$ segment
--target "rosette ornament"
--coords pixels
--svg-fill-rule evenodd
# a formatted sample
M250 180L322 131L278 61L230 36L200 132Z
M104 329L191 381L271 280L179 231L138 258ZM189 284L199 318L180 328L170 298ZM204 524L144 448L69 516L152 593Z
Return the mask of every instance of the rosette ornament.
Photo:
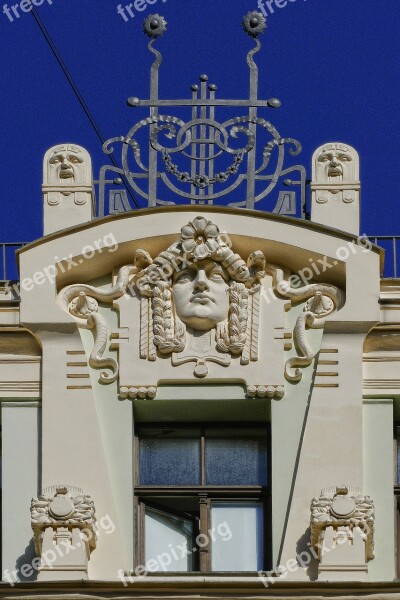
M203 260L209 257L219 249L220 245L218 238L219 234L219 230L216 225L202 217L197 217L191 222L190 222L181 229L181 240L182 248L185 253L187 258L193 259L194 261Z
M256 11L251 11L244 16L242 21L243 29L250 37L257 38L259 34L263 34L267 27L266 19L263 14Z
M155 39L161 36L166 32L167 28L167 23L163 16L161 16L158 14L150 14L145 20L143 24L144 31L146 35L150 37Z

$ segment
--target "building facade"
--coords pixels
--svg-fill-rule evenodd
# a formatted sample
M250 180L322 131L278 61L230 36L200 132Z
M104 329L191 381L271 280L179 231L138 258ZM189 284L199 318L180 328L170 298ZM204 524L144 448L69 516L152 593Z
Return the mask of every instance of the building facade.
M152 15L144 22L154 59L149 100L129 99L130 105L149 107L151 115L105 147L122 143L122 165L101 169L96 209L91 157L85 149L69 142L52 147L45 153L43 178L44 236L18 251L20 285L4 282L0 298L0 387L2 428L2 596L178 597L241 597L400 596L397 584L397 429L400 389L400 281L381 278L385 253L360 233L359 153L347 143L329 142L317 148L312 158L311 219L304 218L305 169L283 164L286 144L297 154L298 142L280 135L260 111L279 107L278 99L258 99L258 74L254 58L266 20L255 11L245 16L242 27L256 42L248 56L251 95L245 100L217 102L214 87L203 74L189 101L161 101L158 97L159 51L153 46L167 25L160 15ZM221 123L214 112L223 103L246 113ZM190 121L160 113L164 107L190 106ZM146 199L147 209L129 210L128 192ZM267 196L274 198L275 211L257 210ZM287 180L297 171L299 181Z

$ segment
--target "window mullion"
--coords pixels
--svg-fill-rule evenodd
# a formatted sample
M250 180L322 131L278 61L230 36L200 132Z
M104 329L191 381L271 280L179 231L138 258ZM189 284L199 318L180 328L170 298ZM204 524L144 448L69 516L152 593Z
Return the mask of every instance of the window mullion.
M204 541L208 538L208 532L210 528L210 514L211 500L205 494L200 496L199 500L200 506L200 532L199 538L201 544L198 549L199 553L199 568L201 572L208 572L211 570L211 566L210 543L204 545Z
M145 561L145 522L144 524L145 516L145 504L135 497L135 516L136 532L135 555L135 560L136 566L144 565Z
M205 430L206 429L202 428L201 435L201 442L200 446L201 454L201 485L204 486L206 482L205 471Z

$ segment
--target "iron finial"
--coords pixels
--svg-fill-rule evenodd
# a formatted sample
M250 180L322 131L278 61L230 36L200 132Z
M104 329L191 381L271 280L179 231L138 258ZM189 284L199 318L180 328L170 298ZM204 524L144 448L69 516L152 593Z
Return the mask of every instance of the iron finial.
M251 11L244 16L242 23L243 29L250 37L257 38L260 33L262 34L266 30L267 24L266 19L263 14L256 11Z
M143 26L145 34L152 38L156 39L157 38L165 33L167 29L167 23L163 16L156 14L151 14L144 20Z

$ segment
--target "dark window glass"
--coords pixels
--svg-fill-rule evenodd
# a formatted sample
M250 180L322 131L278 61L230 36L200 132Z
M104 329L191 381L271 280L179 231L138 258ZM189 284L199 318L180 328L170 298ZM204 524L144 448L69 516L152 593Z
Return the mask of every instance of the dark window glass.
M267 485L267 440L265 430L255 430L209 429L206 431L205 452L206 474L206 485Z
M399 485L400 483L400 427L396 427L397 439L397 475L396 484Z
M158 429L144 429L140 434L139 461L140 485L201 485L200 458L200 430Z

